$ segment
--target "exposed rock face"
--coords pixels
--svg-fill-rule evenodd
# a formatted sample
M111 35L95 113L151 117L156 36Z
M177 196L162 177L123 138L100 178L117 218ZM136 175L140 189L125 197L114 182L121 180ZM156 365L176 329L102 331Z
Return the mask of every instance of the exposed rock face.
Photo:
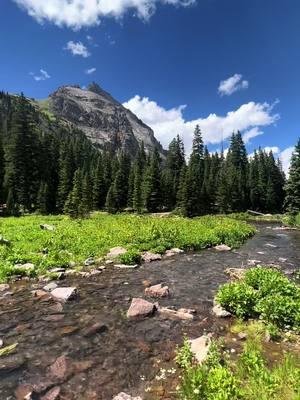
M57 116L66 120L84 132L89 139L103 149L109 149L114 151L123 150L127 151L131 155L135 156L139 145L143 142L147 152L152 151L157 148L163 157L164 155L163 148L155 138L152 129L146 125L120 103L114 99L111 95L103 90L97 84L93 83L86 89L82 89L77 86L66 86L60 87L57 91L50 95L50 110Z

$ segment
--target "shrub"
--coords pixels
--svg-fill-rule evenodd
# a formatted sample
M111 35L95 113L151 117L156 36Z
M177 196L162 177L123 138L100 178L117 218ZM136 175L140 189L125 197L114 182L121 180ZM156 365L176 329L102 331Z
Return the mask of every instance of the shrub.
M120 255L118 258L119 261L124 264L129 265L135 264L139 263L141 259L141 255L139 251L134 250L130 250L125 253Z
M184 337L183 346L181 347L177 346L176 349L176 355L175 360L178 365L183 369L187 369L192 365L194 357L192 352L191 350L190 343L187 337Z
M217 295L217 300L222 307L243 319L251 317L258 316L264 321L282 329L289 328L297 331L300 330L300 287L294 283L289 281L281 272L268 268L253 268L247 271L243 280L235 283L227 283L220 288Z
M243 282L234 282L232 283L228 283L222 286L219 290L217 296L217 300L220 305L230 312L236 315L240 318L244 319L255 316L255 307L257 300L257 292L250 286Z

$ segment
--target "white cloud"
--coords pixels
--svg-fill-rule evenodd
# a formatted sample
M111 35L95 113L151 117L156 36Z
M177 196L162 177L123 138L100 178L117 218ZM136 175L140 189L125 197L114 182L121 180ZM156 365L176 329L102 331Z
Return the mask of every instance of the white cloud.
M270 153L272 151L273 154L275 155L279 153L280 153L280 148L276 146L268 146L264 147L264 151L267 153Z
M50 76L47 71L41 68L39 71L39 74L36 74L32 72L28 73L32 76L33 76L34 80L39 81L43 81L51 78L50 77Z
M129 10L133 10L140 19L147 20L155 13L157 4L160 4L186 7L196 3L196 0L12 0L27 11L29 15L35 19L40 23L47 21L59 26L66 26L74 29L78 29L89 26L98 25L102 17L109 17L120 18Z
M258 127L255 127L250 129L245 132L244 131L243 138L245 144L246 144L250 143L251 139L255 137L259 136L263 134L263 131L260 131Z
M234 131L240 130L249 134L249 130L254 128L256 133L259 132L259 127L273 125L279 118L279 114L272 114L273 105L266 103L259 103L251 102L241 105L238 109L228 112L225 116L220 116L213 113L204 118L199 118L192 120L185 120L183 113L186 106L182 105L168 110L160 106L155 102L146 97L142 98L137 95L122 105L129 109L153 129L156 136L161 142L164 147L167 147L169 143L176 134L182 135L188 153L191 147L194 128L198 124L202 131L204 140L206 144L214 144L221 143L222 139L228 139Z
M242 75L240 74L234 74L234 75L225 80L221 81L219 85L218 91L221 96L226 95L228 96L239 90L246 89L249 87L249 82L246 80L242 80Z
M81 56L85 58L89 57L91 55L86 46L81 42L80 41L78 42L69 41L66 46L65 49L65 50L69 50L72 54L76 56L76 55Z
M288 147L280 153L280 159L282 163L282 167L287 176L289 175L289 169L292 155L295 149L295 147Z
M96 68L94 67L92 68L86 69L85 72L86 74L90 75L94 73L95 71L96 73Z

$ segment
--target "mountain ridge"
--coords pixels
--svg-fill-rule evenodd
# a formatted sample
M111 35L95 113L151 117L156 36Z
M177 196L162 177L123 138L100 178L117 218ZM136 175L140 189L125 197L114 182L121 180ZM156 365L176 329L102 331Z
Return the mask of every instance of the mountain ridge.
M60 87L48 97L48 107L50 112L56 116L67 121L83 132L93 144L102 149L119 152L124 151L132 156L136 155L140 145L143 141L147 153L151 152L156 148L164 159L166 153L159 141L155 138L153 130L142 121L133 113L127 109L109 93L103 90L97 83L93 82L84 89L77 85L65 85Z

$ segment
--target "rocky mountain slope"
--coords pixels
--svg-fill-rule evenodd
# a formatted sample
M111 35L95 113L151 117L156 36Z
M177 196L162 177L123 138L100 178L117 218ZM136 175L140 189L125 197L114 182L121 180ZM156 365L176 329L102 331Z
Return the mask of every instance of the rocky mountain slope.
M77 86L63 86L49 96L49 110L55 115L71 123L84 132L87 137L95 144L101 148L115 151L124 150L128 152L133 156L136 154L139 144L144 143L146 151L149 152L157 148L164 158L165 152L161 145L154 136L152 129L145 124L134 114L117 101L108 93L99 87L96 83L92 83L85 90Z

